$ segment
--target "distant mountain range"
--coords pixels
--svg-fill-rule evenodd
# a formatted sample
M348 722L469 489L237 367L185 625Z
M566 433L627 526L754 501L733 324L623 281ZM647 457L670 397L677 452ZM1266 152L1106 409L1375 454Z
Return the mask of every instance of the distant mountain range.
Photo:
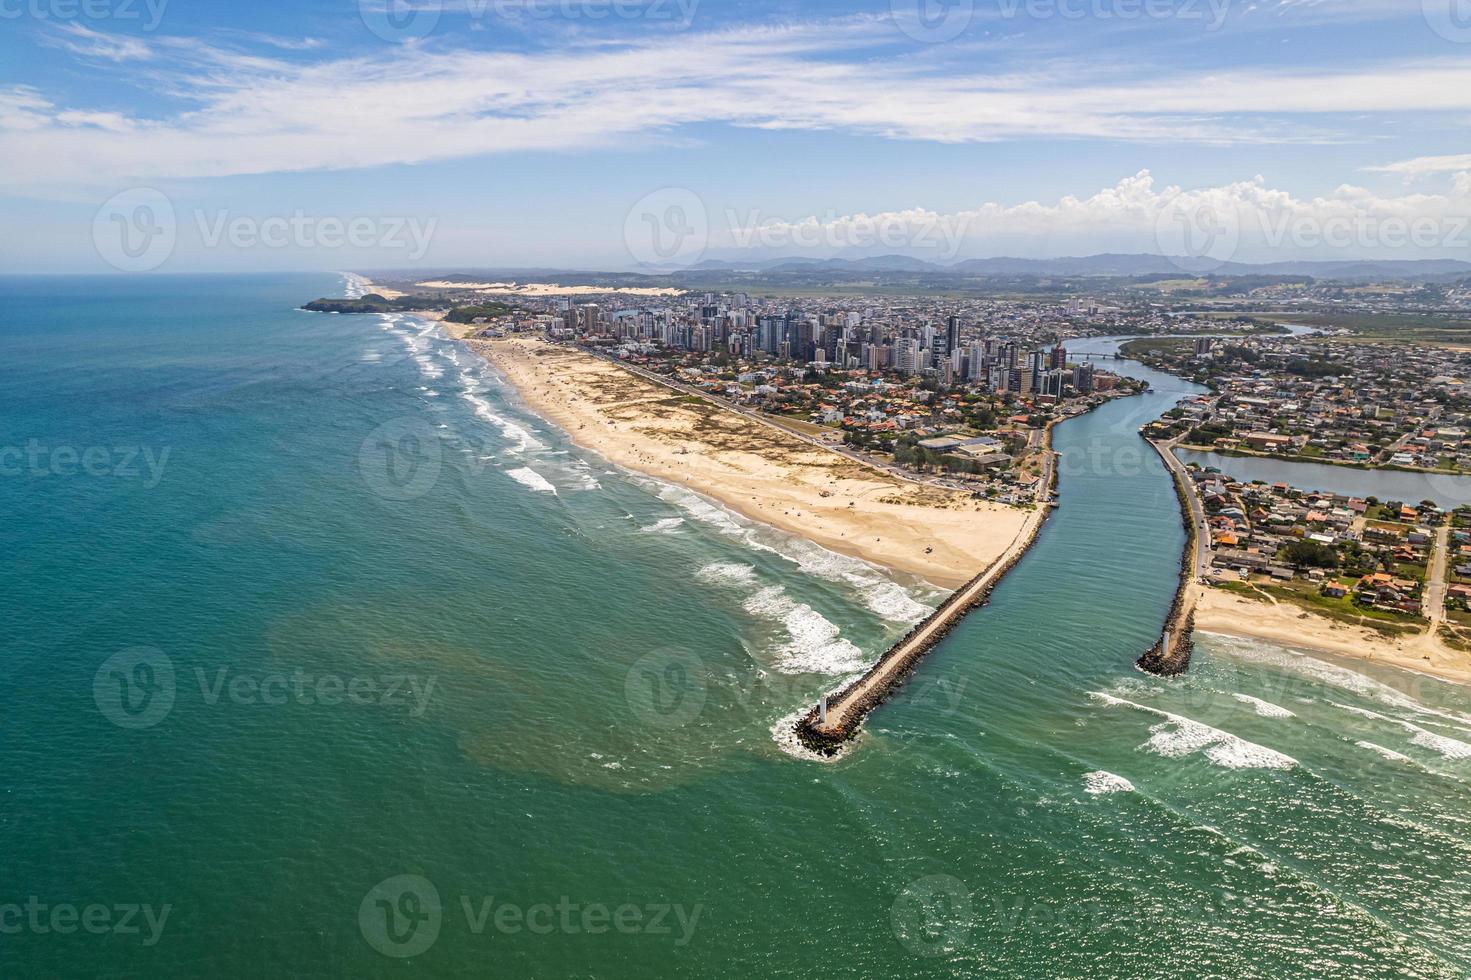
M1071 289L1092 288L1081 279L1140 281L1202 277L1216 283L1215 289L1253 288L1277 280L1312 280L1343 283L1392 282L1471 285L1471 261L1440 259L1313 261L1295 260L1256 264L1138 254L1105 253L1086 256L1041 259L1006 257L971 259L943 264L898 254L845 258L780 257L757 260L711 258L689 267L667 268L644 266L630 272L540 267L441 270L428 277L453 282L557 282L564 285L671 286L690 289L874 286L890 292L916 288L973 290L998 286L1022 291L1053 288L1052 280L1071 280ZM427 279L423 270L397 270L377 280L401 284Z
M891 272L976 277L999 276L1076 277L1134 277L1187 274L1221 276L1299 276L1335 280L1392 279L1412 280L1471 275L1471 262L1445 259L1414 260L1285 261L1257 264L1143 254L1104 253L1089 256L1036 259L1004 257L964 260L945 265L902 255L885 255L853 259L774 258L755 262L709 259L685 271L749 271L770 273L865 272Z

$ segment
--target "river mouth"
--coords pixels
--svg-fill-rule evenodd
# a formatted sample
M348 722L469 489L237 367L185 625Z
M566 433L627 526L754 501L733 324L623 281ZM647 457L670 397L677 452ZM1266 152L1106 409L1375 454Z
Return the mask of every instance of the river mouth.
M1166 616L1182 535L1169 478L1137 430L1191 390L1170 376L1054 430L1064 496L1026 557L867 722L857 748L835 765L802 765L773 744L772 725L847 678L848 644L876 655L903 634L914 611L862 568L836 564L636 482L565 443L452 344L403 323L293 312L301 296L330 294L330 276L0 282L7 319L0 350L9 444L64 431L72 443L171 449L162 479L0 479L9 561L0 566L8 606L12 738L0 740L14 812L5 903L172 905L162 942L31 932L6 937L6 955L36 974L194 976L205 962L223 971L379 975L398 967L365 939L359 913L403 875L433 886L442 915L438 939L412 966L434 974L817 975L842 965L864 976L1176 974L1202 963L1231 975L1456 976L1471 968L1464 910L1471 904L1471 702L1464 689L1403 672L1359 667L1255 641L1203 635L1187 675L1164 682L1132 667ZM437 453L437 480L413 500L364 478L383 425L407 422ZM145 650L173 667L174 697L162 719L110 714L108 659ZM640 913L701 910L693 935L582 931L581 908ZM578 933L496 930L501 905L569 914ZM833 674L783 672L795 650ZM301 670L313 698L274 697ZM507 474L534 470L555 495Z

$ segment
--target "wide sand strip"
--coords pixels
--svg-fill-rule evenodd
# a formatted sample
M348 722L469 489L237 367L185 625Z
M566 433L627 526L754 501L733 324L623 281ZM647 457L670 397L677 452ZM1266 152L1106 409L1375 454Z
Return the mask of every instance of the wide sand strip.
M1195 620L1197 630L1265 640L1284 646L1321 651L1425 673L1458 683L1471 683L1471 655L1449 647L1428 631L1395 640L1371 629L1344 624L1308 612L1289 603L1278 603L1246 597L1216 588L1200 588Z
M466 341L507 376L530 408L564 428L577 445L597 452L620 465L699 492L752 519L804 536L823 546L947 588L958 588L1006 551L1027 519L1029 511L973 499L969 493L907 482L700 399L681 394L587 354L532 338Z

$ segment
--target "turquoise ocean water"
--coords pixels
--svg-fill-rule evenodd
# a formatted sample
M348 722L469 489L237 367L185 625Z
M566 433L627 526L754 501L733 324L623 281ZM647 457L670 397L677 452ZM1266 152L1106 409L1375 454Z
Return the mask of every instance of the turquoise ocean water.
M1165 684L1132 670L1170 602L1182 537L1169 482L1135 431L1192 388L1138 367L1156 388L1058 428L1063 505L993 600L946 639L848 757L830 765L798 757L772 730L875 656L940 594L735 518L698 497L614 469L523 409L487 365L414 319L305 314L298 303L349 288L340 275L0 280L0 589L7 621L0 969L5 975L600 976L1461 976L1471 969L1471 698L1463 688L1248 641L1203 637L1189 677Z

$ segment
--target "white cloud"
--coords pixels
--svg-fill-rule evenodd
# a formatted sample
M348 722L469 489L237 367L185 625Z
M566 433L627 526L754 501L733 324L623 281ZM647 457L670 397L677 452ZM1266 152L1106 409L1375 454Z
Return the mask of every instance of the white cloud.
M1066 196L1054 202L985 203L974 208L944 214L921 208L872 214L783 218L727 212L724 221L713 220L712 254L753 254L760 246L774 254L878 254L897 251L937 261L1002 254L1041 257L1102 251L1134 251L1247 262L1289 259L1324 259L1464 257L1471 246L1471 174L1460 175L1448 193L1384 196L1361 187L1343 185L1326 195L1302 198L1269 186L1263 177L1203 188L1160 187L1146 170L1084 198Z
M1460 155L1423 156L1365 169L1371 172L1401 174L1411 178L1434 174L1466 172L1471 170L1471 154L1458 154Z
M134 38L101 33L75 21L67 21L58 26L59 35L47 43L54 43L78 56L117 62L148 59L153 55L149 44Z
M94 57L148 61L148 73L129 72L127 82L153 85L173 111L126 114L110 106L67 105L28 88L22 101L0 102L0 151L12 186L86 184L402 164L523 150L572 150L680 138L679 128L701 122L776 129L835 130L894 139L957 142L1036 138L1217 142L1333 141L1349 137L1334 128L1341 114L1471 110L1471 63L1422 61L1357 70L1233 71L1101 77L1101 70L1051 62L1019 71L969 70L919 57L869 57L875 45L892 42L893 27L869 17L842 20L680 35L649 40L571 44L535 54L432 49L412 44L372 57L305 56L289 62L176 38L113 42L85 28L69 32L70 42Z

